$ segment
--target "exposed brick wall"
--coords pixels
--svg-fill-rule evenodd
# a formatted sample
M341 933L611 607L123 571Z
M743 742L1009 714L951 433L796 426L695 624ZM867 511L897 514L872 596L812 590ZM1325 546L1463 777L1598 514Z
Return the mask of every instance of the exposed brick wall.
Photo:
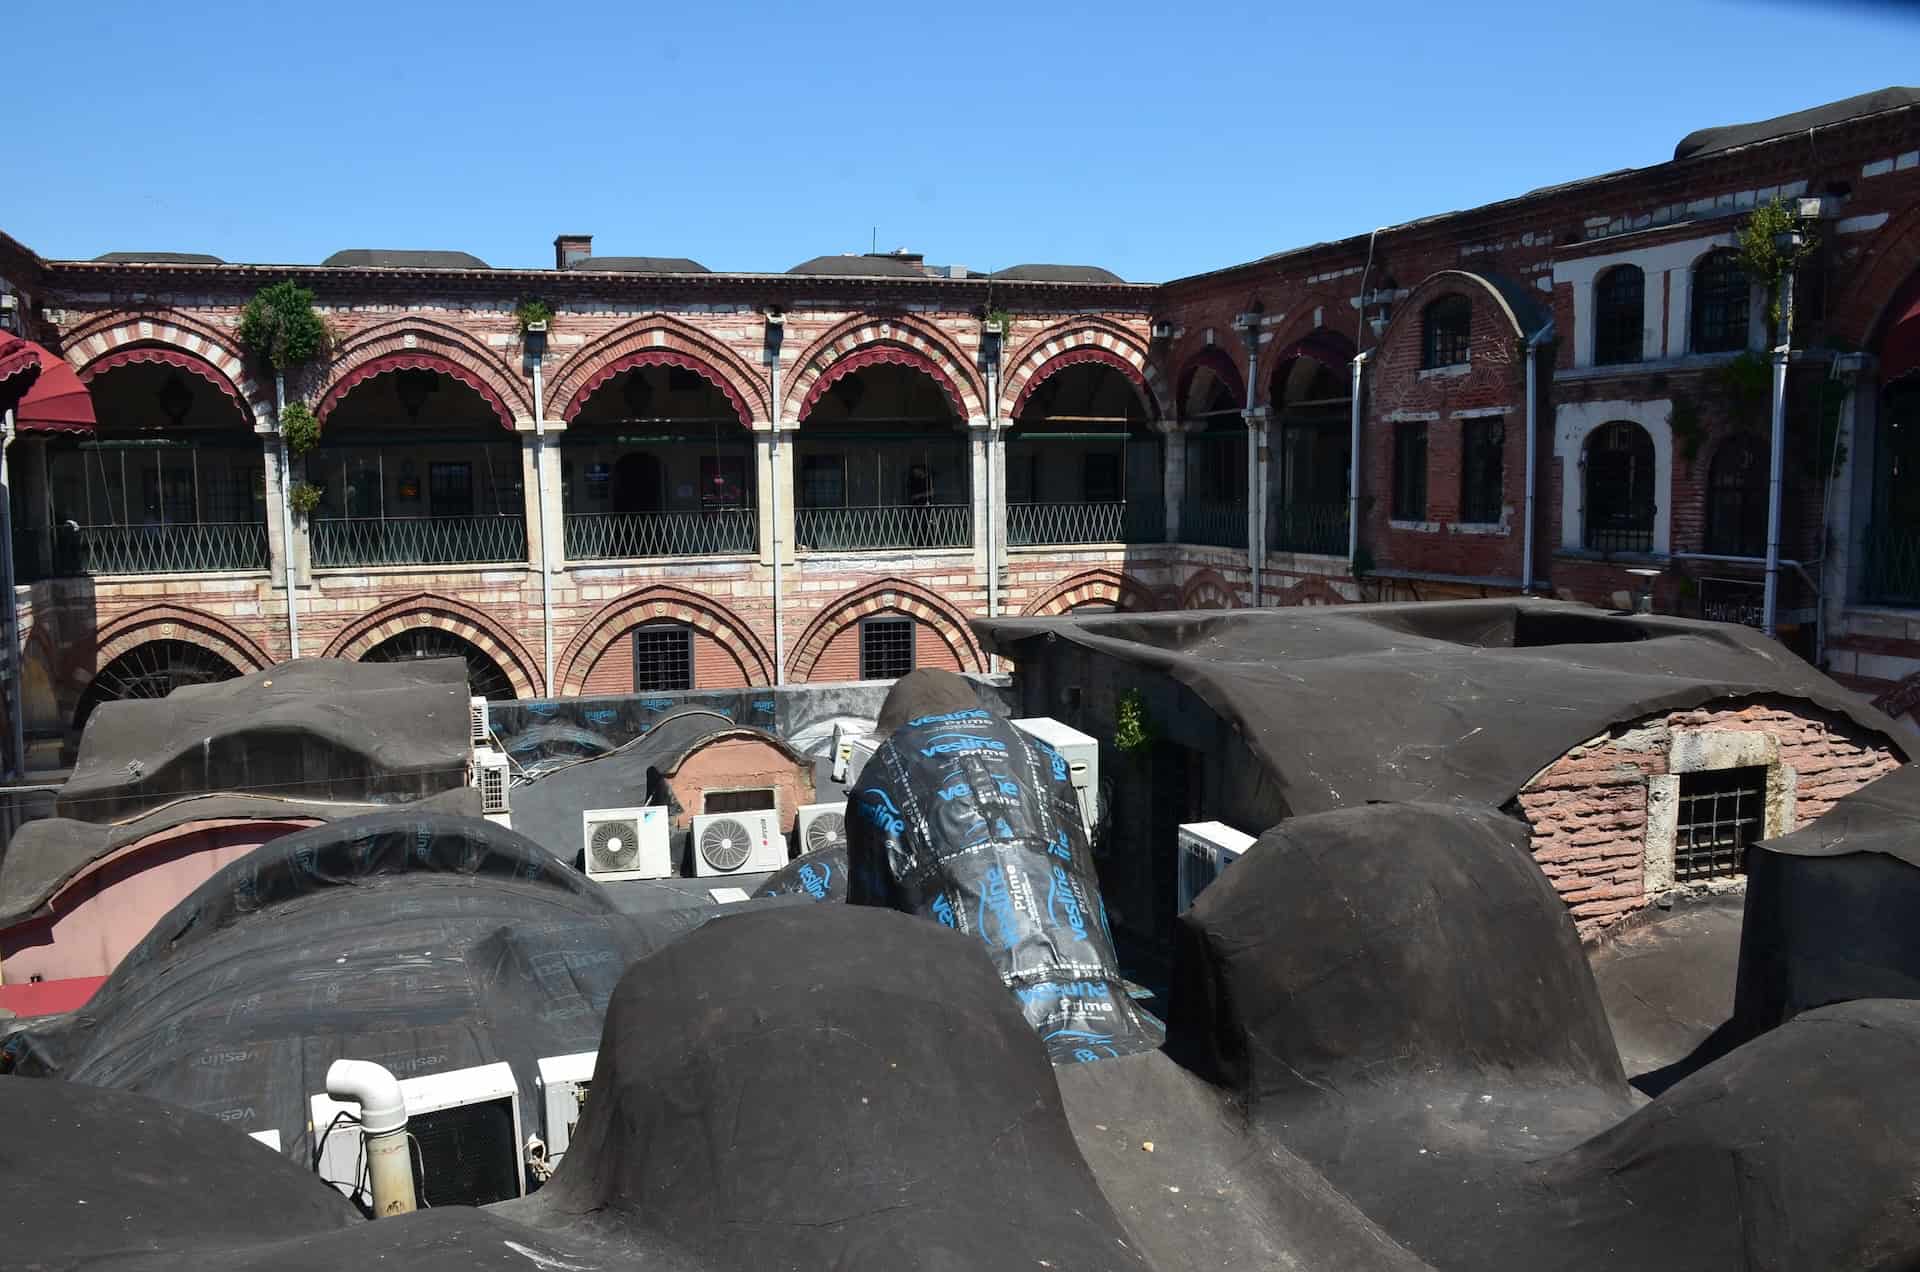
M774 789L783 833L791 837L796 809L815 800L811 763L791 761L784 752L764 741L737 737L706 744L690 754L667 780L674 807L670 822L671 831L688 830L693 816L705 813L705 792L768 787Z
M1734 707L1714 707L1668 713L1617 727L1567 753L1528 782L1513 804L1533 829L1533 854L1570 909L1582 938L1590 940L1656 899L1645 888L1649 779L1667 775L1674 738L1689 734L1762 733L1776 740L1779 766L1792 771L1795 790L1793 829L1825 813L1836 800L1900 765L1883 737L1809 706L1760 701Z
M808 679L825 682L860 679L860 622L856 619L839 628L829 639ZM925 622L914 619L914 656L916 668L935 668L958 672L966 669L954 648L938 631ZM880 610L875 617L911 617L897 610Z

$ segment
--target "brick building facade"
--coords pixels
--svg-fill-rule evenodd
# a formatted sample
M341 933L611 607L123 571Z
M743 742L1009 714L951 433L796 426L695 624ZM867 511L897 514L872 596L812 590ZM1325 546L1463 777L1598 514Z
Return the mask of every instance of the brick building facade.
M258 668L298 652L355 657L465 651L496 694L520 696L853 677L913 665L985 666L967 621L989 613L1293 604L1541 591L1615 604L1646 585L1660 611L1750 618L1760 575L1752 530L1765 498L1766 418L1748 390L1768 340L1764 292L1726 256L1752 208L1783 198L1807 215L1818 247L1801 270L1789 399L1783 632L1844 680L1880 687L1920 667L1920 498L1912 494L1920 351L1920 106L1878 102L1734 144L1159 285L1126 284L1099 270L1032 266L989 277L897 256L824 258L782 275L710 273L691 262L599 257L584 236L561 236L553 270L492 269L456 254L347 254L322 266L260 266L137 255L54 262L0 237L0 275L16 331L55 352L89 387L101 425L91 438L23 430L9 450L22 624L24 717L36 738L68 736L94 700L187 678ZM312 290L335 343L287 385L322 418L321 442L289 474L321 491L311 516L285 517L271 379L242 356L234 326L251 294L286 278ZM513 308L530 295L553 305L538 388ZM1349 485L1357 382L1360 482Z

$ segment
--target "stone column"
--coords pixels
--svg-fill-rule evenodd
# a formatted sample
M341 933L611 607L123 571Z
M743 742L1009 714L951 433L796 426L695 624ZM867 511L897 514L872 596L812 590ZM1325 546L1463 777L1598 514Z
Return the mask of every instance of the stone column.
M282 511L285 504L279 464L280 449L277 437L269 432L260 435L266 498L265 510L269 539L269 562L274 590L282 589L287 578L286 563L291 553L293 581L297 587L311 585L311 572L307 519L296 513L293 518L293 543L286 543L283 533L285 522ZM304 462L290 457L288 488L304 479Z
M992 518L993 512L989 504L987 478L991 447L991 424L983 415L968 421L968 434L971 475L971 496L973 531L974 571L984 575L989 561L989 537L993 532Z
M1262 406L1248 409L1244 414L1252 440L1252 451L1248 468L1249 561L1251 570L1257 573L1265 567L1267 534L1266 495L1268 487L1268 469L1271 450L1267 431L1268 407Z
M1162 419L1153 423L1152 427L1163 439L1163 488L1165 503L1166 543L1179 543L1181 532L1181 511L1185 488L1186 460L1185 442L1187 429L1183 422L1175 419Z
M543 567L543 543L549 531L543 522L540 492L547 447L544 441L529 429L520 433L522 466L522 492L523 516L526 526L527 564L537 575ZM560 544L556 542L554 546L556 558Z
M795 495L793 454L796 432L788 429L780 430L778 456L774 455L775 433L762 422L754 426L756 477L756 517L759 559L762 565L771 565L776 537L782 549L781 563L784 568L794 563ZM773 508L776 485L779 493L777 523Z

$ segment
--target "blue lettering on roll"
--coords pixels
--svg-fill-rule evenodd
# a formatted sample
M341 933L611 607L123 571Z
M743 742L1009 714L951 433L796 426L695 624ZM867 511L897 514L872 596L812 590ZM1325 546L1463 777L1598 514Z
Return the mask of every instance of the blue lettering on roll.
M918 727L938 723L947 723L974 720L982 720L990 718L990 713L983 709L969 709L948 713L927 715L908 721L908 727Z
M867 820L890 836L897 836L906 828L904 818L885 791L876 786L860 792L861 803L858 810Z
M1056 903L1064 912L1067 924L1077 940L1087 940L1087 934L1084 919L1071 881L1064 870L1057 865L1053 867L1047 902L1049 918L1057 922Z

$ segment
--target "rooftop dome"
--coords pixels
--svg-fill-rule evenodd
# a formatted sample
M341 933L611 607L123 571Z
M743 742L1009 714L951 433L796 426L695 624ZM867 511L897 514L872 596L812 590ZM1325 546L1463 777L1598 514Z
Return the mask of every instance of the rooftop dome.
M1118 284L1126 281L1111 271L1098 266L1031 263L1013 266L993 273L990 278L999 281L1030 281L1056 283L1100 284Z
M432 250L348 249L336 252L321 262L323 267L359 267L421 269L490 269L489 265L478 257L465 252Z
M820 256L804 262L787 271L789 274L827 276L925 278L926 272L919 266L889 255L842 254Z

